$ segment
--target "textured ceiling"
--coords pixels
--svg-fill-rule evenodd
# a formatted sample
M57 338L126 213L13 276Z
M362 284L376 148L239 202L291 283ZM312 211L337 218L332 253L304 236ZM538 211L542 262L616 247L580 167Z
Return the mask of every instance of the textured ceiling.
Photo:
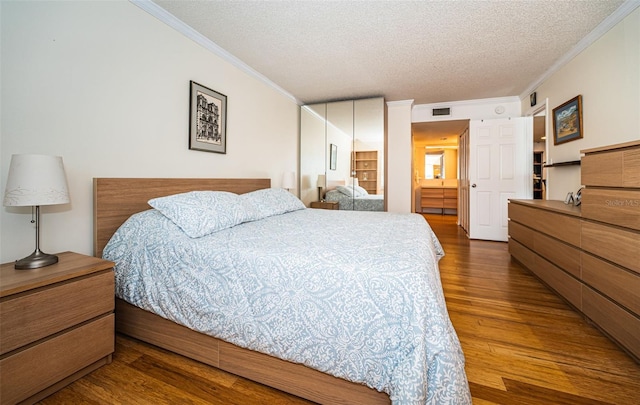
M421 104L522 95L553 65L622 4L623 0L438 1L241 1L154 0L155 3L293 96L301 103L380 96L388 101L414 99L416 104Z

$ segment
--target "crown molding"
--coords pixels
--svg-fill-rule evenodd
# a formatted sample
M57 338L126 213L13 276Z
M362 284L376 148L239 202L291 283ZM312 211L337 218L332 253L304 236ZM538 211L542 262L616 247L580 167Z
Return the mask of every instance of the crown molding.
M521 101L528 97L532 92L570 61L600 38L612 28L633 12L636 8L640 7L640 0L626 0L622 5L606 18L593 30L582 39L567 53L559 59L539 78L528 86L528 87L519 97Z
M387 101L386 103L389 108L401 107L406 106L412 106L414 102L414 100L413 99L409 99L407 100L391 101Z
M128 0L133 4L140 8L187 37L242 71L275 90L298 105L302 105L301 101L240 60L204 36L152 1L150 0Z

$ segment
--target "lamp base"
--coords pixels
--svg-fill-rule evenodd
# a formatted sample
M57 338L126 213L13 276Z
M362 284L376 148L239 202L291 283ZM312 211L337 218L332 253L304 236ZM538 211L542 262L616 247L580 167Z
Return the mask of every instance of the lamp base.
M23 270L34 269L48 266L54 264L58 262L58 258L56 255L44 253L37 248L32 254L15 262L15 269Z

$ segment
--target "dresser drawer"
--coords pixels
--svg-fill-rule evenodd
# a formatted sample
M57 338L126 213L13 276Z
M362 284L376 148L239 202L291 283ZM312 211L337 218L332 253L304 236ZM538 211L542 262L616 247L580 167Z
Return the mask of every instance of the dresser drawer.
M580 232L581 226L579 218L571 216L559 214L547 211L537 210L535 214L536 222L536 228L541 232L577 247L580 247Z
M615 297L614 300L619 304L627 308L640 317L640 275L631 272L611 264L587 253L582 253L582 280L596 290L609 297Z
M442 198L438 199L427 198L423 197L421 200L421 207L426 208L444 208L444 201Z
M508 216L511 220L530 227L535 229L536 225L536 220L535 216L537 212L542 212L534 208L527 207L519 204L513 203L508 203Z
M421 191L421 197L424 198L437 198L442 199L444 195L444 192L442 188L435 188L431 189L427 188L422 188Z
M509 249L509 253L518 261L531 271L535 266L535 260L536 254L517 241L513 239L509 239L508 244Z
M592 219L625 227L640 230L640 189L612 189L594 188L582 190L582 217L586 219Z
M444 198L447 199L457 199L458 195L458 189L446 188L442 190L444 190Z
M457 199L453 199L445 198L443 201L443 208L452 209L457 209Z
M508 222L508 232L510 237L515 240L519 242L530 249L534 250L534 237L535 231L518 223L512 220Z
M558 241L543 234L537 233L534 236L534 251L547 260L553 263L575 277L580 279L580 250L577 248L567 244Z
M638 358L640 358L640 319L609 300L587 286L583 286L583 313L607 333Z
M636 231L628 231L612 226L583 221L582 228L582 249L588 252L630 269L640 274L640 233Z
M111 354L114 350L114 315L110 314L65 333L54 337L39 344L28 348L13 355L0 360L0 395L3 403L15 403L31 397L46 388Z
M628 149L612 151L601 153L586 154L582 159L581 166L581 184L588 186L621 187L637 188L640 187L640 149L636 147Z
M38 340L95 317L113 311L114 305L114 275L112 269L103 272L44 288L37 289L3 298L0 302L0 350L2 354Z
M511 220L522 224L537 230L538 231L554 237L575 246L580 246L580 220L578 217L560 214L544 209L534 208L511 202L508 205L508 215Z
M549 286L556 291L564 298L575 307L580 310L581 308L582 295L581 288L582 284L576 279L572 277L555 265L539 256L535 256L535 265L532 271Z
M590 154L585 155L581 160L581 184L588 186L597 186L622 187L623 183L623 151L612 151L604 153Z

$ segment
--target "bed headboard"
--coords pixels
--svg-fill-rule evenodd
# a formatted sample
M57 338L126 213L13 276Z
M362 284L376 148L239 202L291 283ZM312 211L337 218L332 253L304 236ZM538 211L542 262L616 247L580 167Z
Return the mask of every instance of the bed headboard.
M212 190L233 192L239 194L271 187L271 179L216 179L198 178L194 179L176 178L93 178L94 204L94 256L101 257L103 249L113 234L131 215L151 208L146 201L153 198L197 190Z

